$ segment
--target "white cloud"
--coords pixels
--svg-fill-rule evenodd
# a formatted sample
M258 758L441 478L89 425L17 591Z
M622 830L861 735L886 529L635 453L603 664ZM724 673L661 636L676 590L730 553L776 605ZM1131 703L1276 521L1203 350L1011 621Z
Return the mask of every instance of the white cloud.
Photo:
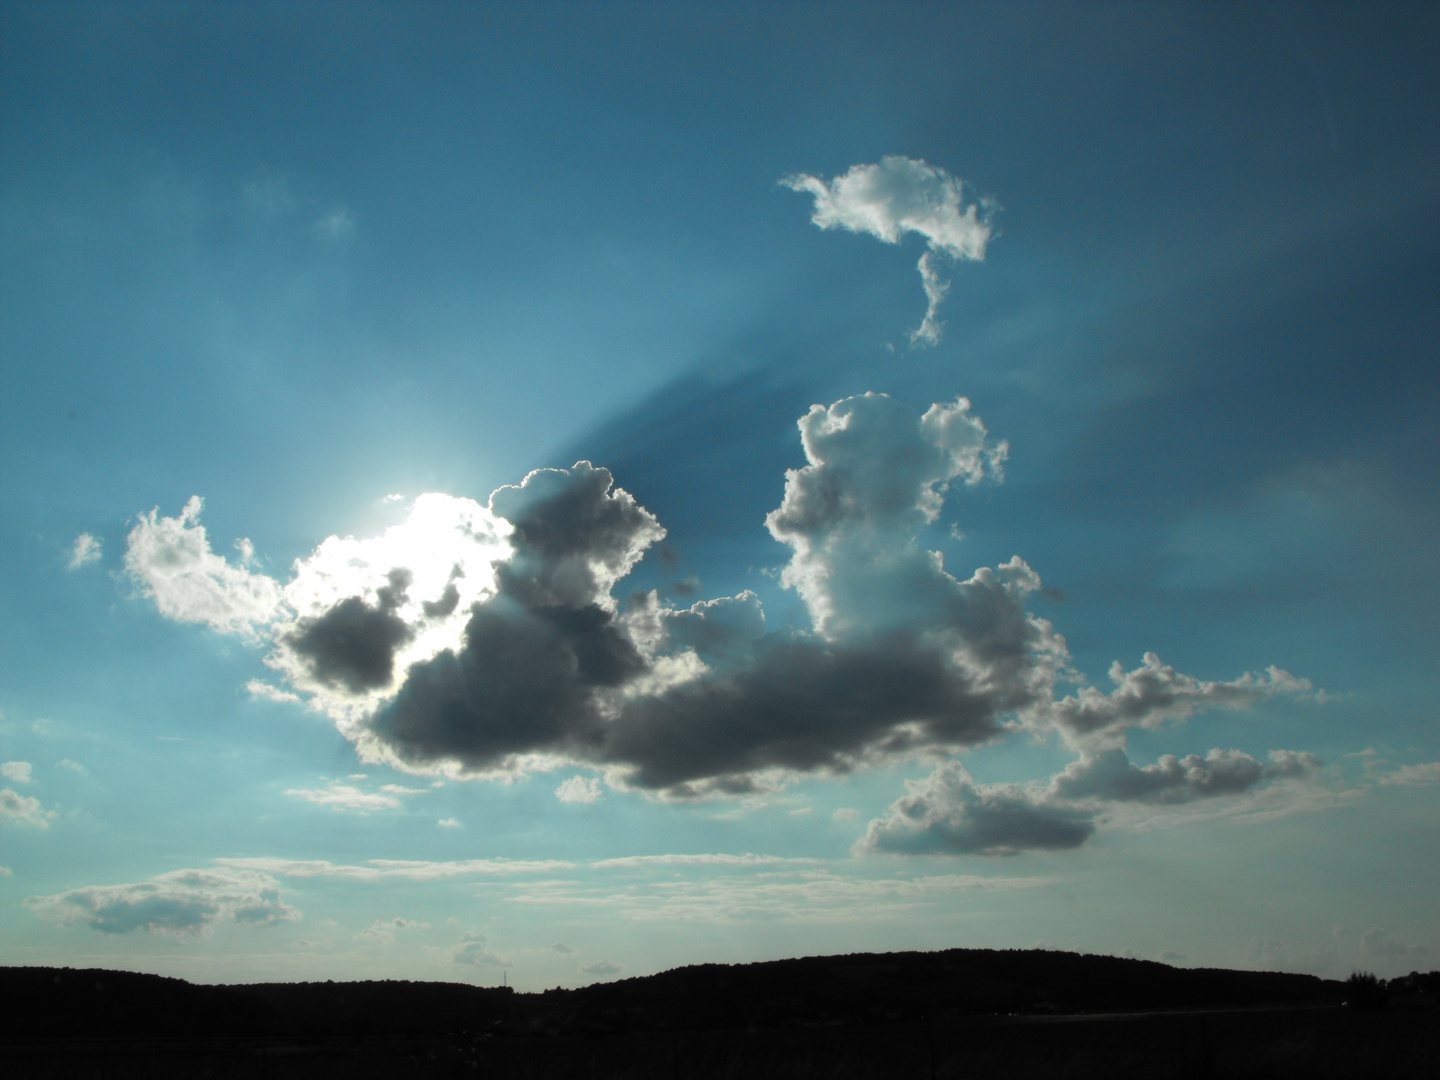
M75 540L72 547L70 558L67 565L69 569L74 570L98 561L102 556L102 544L99 539L87 533L81 533Z
M364 812L395 809L401 807L401 801L394 794L370 792L365 792L356 787L333 782L321 789L289 789L284 794L318 804L344 810L354 810Z
M402 917L396 917L388 920L381 919L376 921L356 934L357 939L380 945L388 945L393 943L397 931L425 925Z
M324 240L337 241L353 235L355 228L355 220L349 210L344 207L337 207L316 221L313 228L316 235Z
M749 853L736 854L714 853L694 854L668 854L629 856L599 860L589 864L593 869L638 868L653 866L739 866L818 865L821 860L810 858L795 858Z
M1440 782L1440 761L1424 763L1400 766L1393 771L1379 775L1379 782L1384 785L1409 786Z
M0 792L0 823L24 825L39 828L48 828L50 818L54 816L53 812L44 812L37 798L20 795L10 788L2 788Z
M472 966L491 966L504 968L510 966L510 962L499 957L488 949L485 936L478 932L470 932L465 934L460 943L453 948L452 957L454 963Z
M32 776L32 768L31 763L22 761L8 761L0 764L0 776L15 782L27 784L31 782Z
M580 969L584 973L604 977L618 974L623 970L620 966L608 960L602 960Z
M947 874L910 877L867 877L819 868L769 869L753 874L725 874L707 878L691 876L615 884L607 881L546 880L518 885L508 899L515 904L596 911L628 920L728 924L756 921L796 920L812 924L869 923L885 919L915 917L919 913L940 908L951 910L966 893L1022 891L1053 886L1056 879L1040 877L997 877Z
M436 822L438 826L448 828L457 828L461 827L459 821L453 817L451 818L440 819Z
M13 871L7 867L0 865L0 877L13 877Z
M68 770L82 776L88 775L89 771L83 764L69 759L62 759L56 763L56 767Z
M285 691L257 679L251 679L246 684L245 688L252 698L261 698L279 703L297 703L301 700L299 696L291 692Z
M977 198L967 204L963 180L925 162L900 156L887 156L878 164L856 165L827 184L816 176L795 173L780 182L793 190L808 193L814 197L813 223L823 229L840 228L859 233L867 233L886 243L898 244L906 233L915 233L925 238L929 248L918 265L929 303L925 319L911 337L914 343L933 345L940 340L941 327L934 315L948 288L935 271L930 255L943 255L958 260L982 261L993 232L991 221L998 207L991 199Z
M281 615L282 599L278 585L268 577L231 564L211 551L205 529L197 522L204 505L200 496L192 496L177 518L158 517L158 508L141 515L129 534L124 568L140 584L144 593L153 598L161 615L179 621L202 622L219 631L255 636L257 625L269 623Z
M301 913L283 902L276 882L271 876L254 870L214 868L201 870L181 870L163 874L144 882L106 886L88 886L49 896L30 896L24 902L38 917L67 925L80 922L104 933L124 933L138 929L169 934L202 934L218 921L255 926L297 920Z
M603 791L599 780L595 778L588 778L576 775L562 782L554 791L558 801L570 803L592 804L602 796Z

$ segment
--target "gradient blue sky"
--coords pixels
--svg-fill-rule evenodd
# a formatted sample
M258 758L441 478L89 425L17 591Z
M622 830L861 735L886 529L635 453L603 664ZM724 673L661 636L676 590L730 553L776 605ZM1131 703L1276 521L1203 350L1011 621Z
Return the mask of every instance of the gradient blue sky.
M564 986L691 963L867 950L1044 945L1208 965L1390 974L1437 966L1440 827L1437 288L1440 278L1440 15L1424 4L524 4L10 4L0 9L0 963L113 966L213 981L392 977ZM472 500L497 537L473 559L446 656L378 675L341 650L318 594L274 600L327 537L370 539L405 521L425 492ZM383 629L389 561L325 600ZM437 713L419 687L509 678L500 702ZM925 253L948 287L937 341L911 338L928 306L916 263ZM585 459L614 475L580 502L581 472L547 472L484 509L495 489ZM984 258L946 248L974 204ZM572 547L562 559L525 527L541 520ZM525 665L552 645L571 671ZM405 560L417 584L450 568ZM190 576L163 577L188 543Z

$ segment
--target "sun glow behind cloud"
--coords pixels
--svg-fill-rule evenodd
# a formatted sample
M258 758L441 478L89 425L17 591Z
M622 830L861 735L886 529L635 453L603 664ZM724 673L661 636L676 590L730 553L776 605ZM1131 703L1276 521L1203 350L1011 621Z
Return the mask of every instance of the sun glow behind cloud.
M1260 790L1313 783L1320 763L1310 755L1274 750L1269 767L1236 750L1133 766L1126 755L1127 732L1182 721L1201 708L1247 708L1272 695L1310 696L1312 685L1277 668L1212 683L1180 673L1152 653L1132 672L1115 663L1109 693L1090 685L1061 696L1060 684L1077 681L1063 637L1026 607L1041 579L1019 556L961 580L916 539L937 518L947 496L1000 476L1009 445L994 440L963 397L916 414L884 395L868 394L813 408L798 423L808 465L787 473L784 499L764 524L792 552L779 581L803 599L812 627L770 630L754 592L671 608L653 590L618 603L612 591L665 532L658 520L591 463L538 471L492 494L488 505L432 492L416 499L406 520L373 539L328 537L280 583L249 569L248 543L237 566L211 553L193 498L178 519L143 514L132 531L126 565L165 614L269 643L266 661L291 687L252 686L251 693L281 701L299 697L328 714L365 759L416 773L512 779L567 764L600 772L608 785L677 800L760 797L807 775L836 776L886 762L955 754L1016 729L1059 738L1080 757L1046 784L979 785L956 760L943 761L857 840L855 851L999 855L1082 846L1112 806L1243 799ZM288 795L354 813L397 810L412 790L389 784L376 793L334 782ZM561 803L594 804L604 793L599 778L574 774L554 789Z

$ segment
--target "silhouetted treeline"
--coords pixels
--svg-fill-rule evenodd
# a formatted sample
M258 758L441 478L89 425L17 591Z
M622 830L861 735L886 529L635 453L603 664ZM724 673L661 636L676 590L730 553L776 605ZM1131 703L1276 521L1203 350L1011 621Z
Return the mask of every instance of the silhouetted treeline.
M535 1035L777 1028L912 1021L995 1013L1035 1015L1238 1007L1268 1004L1340 1004L1355 985L1300 974L1180 968L1149 961L1041 950L955 950L927 953L858 954L733 965L699 965L573 990L555 989L533 994L454 983L390 981L203 986L172 978L115 971L44 968L0 968L0 994L10 1004L0 1012L0 1034L7 1038L94 1036L434 1035L447 1034ZM1377 983L1390 1000L1432 1005L1440 993L1440 971Z

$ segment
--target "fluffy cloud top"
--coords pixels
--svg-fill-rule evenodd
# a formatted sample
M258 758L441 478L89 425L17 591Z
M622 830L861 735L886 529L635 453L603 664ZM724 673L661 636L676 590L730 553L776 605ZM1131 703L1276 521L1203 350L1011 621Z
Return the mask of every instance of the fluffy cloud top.
M176 518L158 517L158 508L141 515L129 534L125 562L126 570L154 600L161 614L179 621L203 622L220 631L255 635L256 625L271 622L281 611L281 589L266 575L251 572L243 565L251 551L248 541L240 540L241 565L233 565L211 551L205 529L198 522L204 500L194 495Z
M81 922L98 931L115 934L139 930L171 934L202 934L219 921L255 926L295 920L301 913L282 902L276 881L267 874L253 870L221 867L209 869L173 871L140 883L83 887L54 895L28 897L24 903L41 918L65 924Z
M1134 672L1115 665L1109 694L1089 686L1059 698L1055 687L1074 676L1063 637L1025 608L1041 579L1019 556L961 579L918 540L950 496L1000 474L1008 447L993 440L964 397L918 414L884 395L868 394L813 408L797 422L807 464L787 472L783 501L764 522L790 555L779 580L807 606L811 626L769 628L758 596L748 592L672 609L652 591L619 603L613 593L665 530L606 470L588 463L536 472L493 493L487 506L438 494L416 498L408 521L371 540L329 538L280 585L217 559L196 522L198 499L178 519L140 518L126 563L151 568L163 548L211 584L193 589L212 627L244 633L260 621L220 613L217 596L274 597L263 628L272 646L267 662L357 745L362 757L419 773L501 777L568 764L603 771L607 784L682 799L772 791L799 774L840 774L884 760L955 752L1018 728L1063 735L1082 756L1047 792L977 784L954 762L907 795L861 844L867 850L1003 851L1077 846L1094 830L1094 799L1171 802L1242 789L1312 767L1297 757L1262 765L1243 755L1171 758L1139 770L1122 758L1126 730L1179 720L1204 707L1243 708L1274 694L1307 692L1309 684L1274 668L1227 682L1208 682L1177 672L1150 653ZM334 785L291 795L354 810L394 808L397 793ZM600 793L599 780L574 776L555 791L565 801L588 801ZM173 618L183 605L156 585L156 603Z
M562 782L554 791L558 801L569 803L591 804L599 800L602 795L602 789L599 781L594 778L588 778L576 775Z
M922 324L911 334L914 343L932 345L939 342L942 328L935 314L949 287L939 276L932 255L960 260L982 261L993 233L991 221L997 208L992 200L982 198L966 203L964 181L925 161L889 155L878 164L855 165L829 183L809 174L794 174L781 180L782 185L814 196L813 223L824 229L839 228L872 235L886 243L897 244L907 232L925 237L928 247L918 263L929 305Z

